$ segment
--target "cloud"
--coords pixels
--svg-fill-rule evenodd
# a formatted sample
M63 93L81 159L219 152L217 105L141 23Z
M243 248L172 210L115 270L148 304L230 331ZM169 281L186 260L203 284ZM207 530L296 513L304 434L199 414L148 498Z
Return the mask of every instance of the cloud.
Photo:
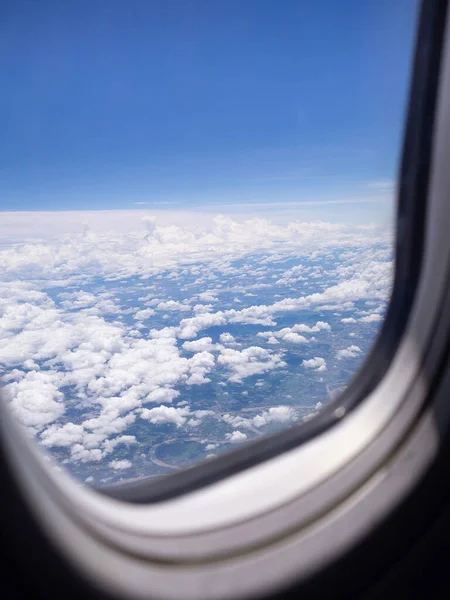
M207 291L200 293L198 296L199 299L206 302L218 302L218 299L213 291Z
M63 393L59 390L61 378L56 372L38 372L32 371L22 375L19 381L15 381L5 386L3 389L12 411L14 415L24 426L36 431L41 429L61 416L65 412Z
M143 321L147 319L155 314L155 310L154 310L150 308L145 308L147 309L138 310L135 314L133 318L139 321Z
M383 316L377 313L373 313L371 314L360 318L359 321L365 323L372 323L379 322L383 321Z
M352 345L344 349L339 350L336 355L337 359L340 360L344 358L352 358L357 356L361 353L361 349L357 346L356 345Z
M171 403L174 399L180 395L179 391L170 388L164 387L160 387L150 392L144 399L143 402L147 403L150 402L162 402Z
M43 445L48 447L55 446L64 447L73 445L74 443L78 443L82 441L85 433L84 427L70 422L60 427L51 426L42 433L41 438Z
M108 466L113 469L116 470L124 470L129 468L132 467L132 463L128 460L124 459L125 460L114 460L110 462Z
M252 423L255 427L259 427L264 426L272 422L286 423L290 421L295 421L297 414L294 408L289 406L276 406L270 408L259 415L257 415L252 419Z
M231 334L226 332L227 333L222 333L219 337L219 341L223 344L231 344L235 343L235 339Z
M252 346L241 351L229 348L223 348L217 359L217 364L226 368L229 372L228 380L237 383L242 383L243 379L252 375L262 374L275 369L285 366L286 364L280 356L260 347Z
M386 233L380 229L369 229L317 222L292 222L285 226L276 226L266 219L254 218L239 222L225 216L197 216L197 223L191 226L193 216L185 213L159 213L157 218L145 211L100 211L73 213L34 213L32 219L29 213L3 213L2 219L6 233L12 228L23 231L23 237L30 235L46 235L46 239L32 241L25 245L6 248L0 252L0 267L5 274L13 273L26 280L31 274L35 278L69 280L74 277L109 277L116 279L137 276L150 276L164 270L191 264L194 260L207 264L226 256L244 256L256 250L273 251L276 245L282 243L284 249L298 249L299 245L322 248L366 246L377 239L386 238ZM198 222L200 217L211 225L199 231ZM207 290L200 294L216 299L213 291ZM184 226L168 223L169 219ZM165 219L166 225L157 223ZM85 225L90 228L85 235Z
M301 264L291 268L283 272L281 277L277 280L277 284L291 285L300 281L307 279L304 275L303 270L304 272L304 268Z
M209 451L208 452L216 449L219 445L220 444L210 443L205 446L205 451Z
M196 352L209 351L214 350L215 346L212 341L212 338L208 337L204 337L197 340L189 342L184 342L182 345L183 349L189 352Z
M134 212L3 214L0 229L9 241L0 248L0 266L3 280L0 284L0 364L5 371L3 392L17 418L47 447L58 449L72 462L109 461L120 444L138 444L130 429L139 415L150 424L200 427L205 411L193 410L196 398L201 408L210 389L218 389L225 400L233 387L225 382L244 384L246 378L289 368L277 348L281 342L292 352L315 336L320 342L331 328L325 317L313 324L298 323L288 327L280 326L313 311L347 311L343 323L377 323L388 297L392 278L392 260L389 237L383 230L319 222L276 224L268 220L181 213ZM271 407L252 417L231 415L228 425L238 431L253 431L272 422L287 423L299 417L290 407ZM303 362L303 366L317 371L326 370L326 360L317 357ZM190 403L166 407L179 397L188 398ZM370 314L361 313L358 302L367 302ZM205 384L201 394L195 394L191 387ZM219 344L215 342L218 331L204 331L220 327ZM260 338L266 348L254 345ZM324 364L308 364L321 359Z
M178 408L161 405L152 409L143 409L141 413L141 418L150 421L151 423L159 425L169 423L175 424L178 428L185 424L190 413L189 406Z
M211 381L205 377L213 368L215 364L214 356L210 352L202 351L193 356L189 361L189 367L191 374L189 378L185 381L189 385L199 385Z
M232 443L237 443L245 441L247 439L247 435L237 430L231 433L227 433L225 436L226 440Z
M302 366L308 369L313 369L317 372L321 372L326 370L326 361L324 358L320 357L315 357L312 359L306 360L306 359L302 361Z
M212 312L213 308L213 304L197 304L193 306L193 309L194 313L198 314L202 314Z
M159 303L156 308L159 310L164 311L190 311L191 307L178 301L170 300L167 301Z
M319 320L313 327L303 324L297 324L292 327L286 327L278 331L259 332L257 335L268 339L268 343L274 344L279 342L278 340L289 343L300 344L304 344L309 341L306 337L299 334L299 332L305 332L310 333L324 331L330 331L332 327L327 323Z
M207 313L196 315L195 317L184 319L180 322L180 326L178 330L178 337L182 339L190 339L196 337L201 330L218 325L225 325L227 321L226 316L220 311L216 313Z
M298 334L299 333L288 332L281 338L283 342L287 342L291 343L300 344L306 343L308 341L305 337Z
M253 427L252 419L243 417L239 415L233 415L228 413L222 414L222 421L234 428L241 428L252 429Z
M338 307L348 308L352 307L354 302L371 298L386 300L386 290L390 289L391 277L391 270L383 266L380 274L377 270L376 279L367 270L367 277L356 276L329 287L322 292L310 294L296 298L286 298L268 305L256 305L239 310L231 309L214 313L202 314L181 321L180 326L177 330L177 336L182 339L188 339L196 337L200 331L215 326L229 323L258 324L269 326L275 326L274 315L311 309L317 307L323 310L334 310ZM373 322L383 320L379 314L373 313L377 316L363 317L363 322Z

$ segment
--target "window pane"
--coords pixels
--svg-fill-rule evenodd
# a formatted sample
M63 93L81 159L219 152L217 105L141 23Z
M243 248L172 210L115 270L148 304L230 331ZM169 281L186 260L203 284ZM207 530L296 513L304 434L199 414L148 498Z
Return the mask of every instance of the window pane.
M4 395L15 415L39 444L80 480L96 486L144 476L160 476L311 417L345 388L364 360L381 326L392 286L395 190L417 10L413 0L343 1L178 1L145 2L11 3L0 23L0 58L3 74L1 170L1 280L0 357Z

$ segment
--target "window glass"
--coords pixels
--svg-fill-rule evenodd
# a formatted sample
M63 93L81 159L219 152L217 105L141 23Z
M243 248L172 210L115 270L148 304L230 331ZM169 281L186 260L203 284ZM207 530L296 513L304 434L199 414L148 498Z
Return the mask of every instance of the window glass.
M82 482L96 486L169 473L313 416L345 388L367 354L381 326L392 286L395 218L395 182L400 154L417 8L412 0L235 1L155 0L151 2L15 2L2 8L0 35L2 142L0 149L0 360L4 400L37 443Z

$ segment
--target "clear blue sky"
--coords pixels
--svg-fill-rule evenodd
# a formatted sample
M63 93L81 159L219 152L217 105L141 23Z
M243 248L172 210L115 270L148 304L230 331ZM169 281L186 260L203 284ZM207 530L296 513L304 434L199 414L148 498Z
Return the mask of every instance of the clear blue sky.
M208 203L285 202L360 196L373 193L396 175L415 28L416 0L227 0L59 1L6 0L0 6L0 99L1 131L0 154L0 210L36 210L144 207L137 202L172 203L174 207Z

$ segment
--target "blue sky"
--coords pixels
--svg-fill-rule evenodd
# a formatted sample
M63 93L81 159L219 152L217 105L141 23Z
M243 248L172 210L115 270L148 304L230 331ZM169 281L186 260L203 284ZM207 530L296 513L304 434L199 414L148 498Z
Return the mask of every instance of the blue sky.
M384 198L397 169L416 18L415 0L304 0L226 0L158 0L125 3L116 1L30 2L18 1L2 3L0 19L0 50L2 137L0 148L0 210L48 210L164 207L171 208L221 207L226 204L267 206L317 202Z

